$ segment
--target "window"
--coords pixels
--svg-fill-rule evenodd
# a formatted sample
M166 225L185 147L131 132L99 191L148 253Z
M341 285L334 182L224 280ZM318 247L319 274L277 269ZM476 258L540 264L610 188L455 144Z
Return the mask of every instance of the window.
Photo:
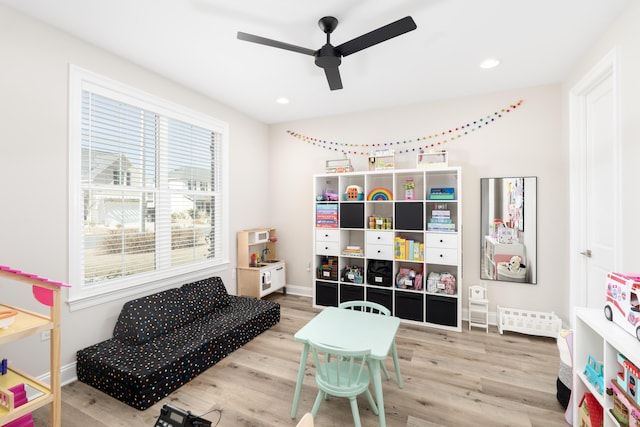
M82 306L100 302L105 294L116 298L139 289L180 282L207 269L228 263L226 197L227 164L225 160L227 133L226 125L178 106L72 66L70 98L70 269L71 280L70 303Z

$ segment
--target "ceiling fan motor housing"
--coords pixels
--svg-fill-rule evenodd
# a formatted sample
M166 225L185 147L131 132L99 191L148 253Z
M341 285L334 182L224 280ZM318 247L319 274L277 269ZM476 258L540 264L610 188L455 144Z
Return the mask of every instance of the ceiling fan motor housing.
M315 64L322 68L334 68L338 67L341 63L341 55L333 45L326 44L315 53Z

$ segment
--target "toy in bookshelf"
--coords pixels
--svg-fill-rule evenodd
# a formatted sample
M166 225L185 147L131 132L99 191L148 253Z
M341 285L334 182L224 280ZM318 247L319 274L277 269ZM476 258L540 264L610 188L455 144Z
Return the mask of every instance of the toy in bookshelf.
M590 355L588 357L587 363L584 370L584 374L588 380L596 389L600 394L603 394L604 390L603 365L602 362L595 361L597 360Z
M405 196L405 200L414 200L415 198L414 192L415 188L415 183L413 179L414 178L406 178L404 184Z
M385 188L381 187L376 187L378 188L374 188L368 193L367 200L372 201L389 201L393 199L393 196L391 191Z
M422 272L416 270L412 268L400 268L398 273L396 277L396 287L403 289L409 289L422 290Z
M362 200L364 199L363 188L357 185L350 185L346 188L344 196L345 200L351 201Z
M601 427L603 424L603 409L594 396L590 393L585 393L583 396L579 406L579 411L580 425L586 427Z

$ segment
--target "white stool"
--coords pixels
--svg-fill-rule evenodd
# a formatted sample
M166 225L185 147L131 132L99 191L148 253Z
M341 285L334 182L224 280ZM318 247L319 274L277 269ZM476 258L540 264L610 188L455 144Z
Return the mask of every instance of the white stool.
M487 291L485 287L478 285L469 286L468 306L469 318L469 330L473 327L479 327L484 328L488 334L488 309L489 301L487 298Z

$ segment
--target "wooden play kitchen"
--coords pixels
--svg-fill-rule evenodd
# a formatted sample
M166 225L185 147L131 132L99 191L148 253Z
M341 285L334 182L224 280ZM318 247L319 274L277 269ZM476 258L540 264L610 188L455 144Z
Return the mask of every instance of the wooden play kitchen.
M257 228L237 232L237 283L238 295L254 297L259 299L281 288L286 293L285 266L285 261L277 258L277 237L275 228Z

